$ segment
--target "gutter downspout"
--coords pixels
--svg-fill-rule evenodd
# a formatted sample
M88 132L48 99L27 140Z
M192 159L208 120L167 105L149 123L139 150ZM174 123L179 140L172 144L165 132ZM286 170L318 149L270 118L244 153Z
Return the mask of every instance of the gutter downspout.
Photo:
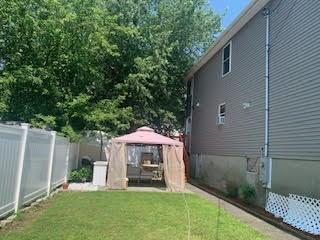
M269 70L269 62L270 44L269 40L270 22L270 11L267 7L264 10L264 15L266 19L266 33L265 54L265 130L264 137L265 135L264 142L264 156L265 158L269 157L269 77L270 79Z
M269 36L270 28L270 10L266 7L263 12L266 20L266 32L265 53L265 130L264 137L265 135L264 142L264 155L263 153L265 160L269 162L268 173L268 178L267 183L265 189L265 204L267 204L268 194L268 189L271 189L272 167L272 161L271 157L269 160L269 84L270 74L269 70L270 52L270 40Z

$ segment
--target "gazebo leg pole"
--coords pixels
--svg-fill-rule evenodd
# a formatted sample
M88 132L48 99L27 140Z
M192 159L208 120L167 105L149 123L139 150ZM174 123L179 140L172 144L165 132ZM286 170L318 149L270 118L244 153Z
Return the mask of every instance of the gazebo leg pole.
M141 167L139 167L139 176L138 183L140 186L141 176Z

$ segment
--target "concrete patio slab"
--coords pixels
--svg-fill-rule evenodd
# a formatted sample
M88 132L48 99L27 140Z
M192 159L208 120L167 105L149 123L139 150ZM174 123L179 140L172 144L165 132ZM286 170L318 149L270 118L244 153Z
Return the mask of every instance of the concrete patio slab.
M73 191L92 191L105 190L105 188L96 186L91 183L70 183L68 189L68 190Z
M143 187L135 186L133 187L127 187L129 188L125 191L143 192L169 192L165 190L167 189L166 188L160 187ZM183 192L186 193L193 193L188 189L187 189Z

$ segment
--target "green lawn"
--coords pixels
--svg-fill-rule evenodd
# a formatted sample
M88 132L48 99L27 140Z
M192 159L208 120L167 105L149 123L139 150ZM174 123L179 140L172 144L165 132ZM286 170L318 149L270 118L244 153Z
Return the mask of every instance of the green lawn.
M11 227L0 231L0 240L14 239L25 240L41 240L52 239L61 240L65 239L70 240L104 240L108 239L117 240L134 240L159 239L163 240L188 239L188 220L183 194L128 192L65 192L57 195L34 213L27 213ZM222 210L218 211L218 208L206 200L192 194L185 195L190 212L191 228L191 239L196 240L202 239L207 240L211 239L234 240L266 239L263 235L245 225Z

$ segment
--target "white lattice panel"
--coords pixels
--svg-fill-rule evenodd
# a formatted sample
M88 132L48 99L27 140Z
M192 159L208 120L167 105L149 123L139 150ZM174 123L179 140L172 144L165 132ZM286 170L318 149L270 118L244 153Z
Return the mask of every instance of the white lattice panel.
M288 211L288 198L284 196L270 192L269 192L266 206L265 210L268 212L272 213L275 217L279 218L283 218L287 215Z
M287 216L284 218L284 222L285 222L303 231L316 235L320 235L320 200L315 199L296 195L292 194L289 194L289 207Z

